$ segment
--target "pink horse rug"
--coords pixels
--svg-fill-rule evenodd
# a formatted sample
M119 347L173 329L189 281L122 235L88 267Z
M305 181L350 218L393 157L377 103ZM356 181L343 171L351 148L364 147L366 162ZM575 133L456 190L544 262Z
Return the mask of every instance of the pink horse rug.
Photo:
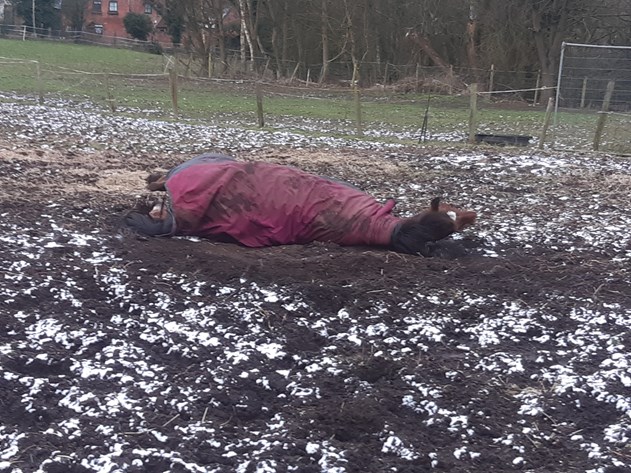
M475 222L476 215L439 202L438 198L432 200L429 209L411 218L401 218L393 215L394 199L381 204L371 196L346 183L308 173L292 167L261 162L240 162L226 156L214 154L203 154L172 169L167 175L153 175L148 178L148 189L153 190L166 190L169 202L163 211L149 214L137 211L129 212L126 217L126 225L142 233L153 236L192 235L219 241L233 241L249 247L261 247L290 244L303 244L315 241L330 242L342 245L363 245L383 247L406 253L426 254L427 244L445 237Z

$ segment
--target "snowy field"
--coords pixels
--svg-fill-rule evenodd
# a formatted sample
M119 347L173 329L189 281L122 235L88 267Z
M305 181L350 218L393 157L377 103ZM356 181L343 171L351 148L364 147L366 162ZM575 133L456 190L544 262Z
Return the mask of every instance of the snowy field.
M375 142L314 138L282 131L268 132L113 116L84 108L28 106L3 95L0 116L0 472L258 472L484 472L488 471L618 473L631 471L631 159L612 156L439 144L409 148ZM460 207L478 211L479 223L455 239L465 251L457 258L420 258L374 249L317 244L254 250L190 238L144 239L120 229L120 214L144 196L143 177L157 169L166 169L203 151L220 151L244 159L285 163L352 182L380 199L395 197L399 214L412 214L438 195Z

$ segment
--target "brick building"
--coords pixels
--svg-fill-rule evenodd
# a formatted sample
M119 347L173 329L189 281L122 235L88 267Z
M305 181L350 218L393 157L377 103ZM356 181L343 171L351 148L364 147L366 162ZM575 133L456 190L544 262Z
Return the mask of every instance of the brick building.
M128 38L129 36L125 29L123 21L125 16L130 12L137 13L143 13L149 16L154 26L154 32L151 39L161 42L170 42L170 38L166 33L166 29L161 18L152 6L144 0L92 0L87 3L85 17L85 27L86 31L107 36Z

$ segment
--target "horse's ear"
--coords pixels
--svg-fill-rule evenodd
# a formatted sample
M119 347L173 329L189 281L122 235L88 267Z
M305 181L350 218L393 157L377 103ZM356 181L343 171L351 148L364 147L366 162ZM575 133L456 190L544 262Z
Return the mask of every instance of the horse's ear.
M439 211L440 197L436 197L430 201L430 209L435 212Z

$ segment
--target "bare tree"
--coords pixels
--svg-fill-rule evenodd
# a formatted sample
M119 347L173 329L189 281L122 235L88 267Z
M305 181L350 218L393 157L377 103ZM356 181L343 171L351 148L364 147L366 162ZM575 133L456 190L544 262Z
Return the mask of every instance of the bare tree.
M321 26L322 59L322 67L319 81L321 83L327 80L329 65L329 19L328 8L329 0L321 0L321 17L320 15Z
M570 6L571 0L535 0L530 2L531 12L532 30L541 68L542 80L542 86L551 88L542 93L542 101L546 102L553 94L552 88L556 82L556 72L558 68L561 48L563 40L567 35L567 31L570 15Z
M85 20L85 13L88 0L67 0L62 3L62 13L69 22L70 24L70 28L75 31L81 31L83 28Z
M614 39L612 20L619 21L621 17L629 19L631 11L619 10L616 17L611 16L614 7L629 7L629 3L614 1L593 2L589 0L531 0L526 4L531 18L532 32L542 75L542 86L549 88L542 93L542 101L553 95L553 88L556 84L556 77L559 65L562 42L592 42L596 39L599 43L605 39Z
M252 27L251 9L248 1L244 0L238 0L241 23L241 62L245 65L247 58L247 53L249 52L250 69L252 68L255 60L255 52L254 43L252 39L253 34Z
M466 28L466 38L467 60L468 66L471 71L476 83L481 84L482 80L478 64L478 44L477 40L478 18L479 9L476 0L469 0L469 15Z
M271 59L277 77L304 77L319 69L319 80L323 82L341 74L364 81L393 80L410 73L418 66L432 66L443 75L455 73L461 84L469 80L482 83L486 76L481 72L494 66L505 71L527 71L530 76L506 73L506 87L520 87L540 70L543 85L554 87L562 41L626 44L631 33L631 0L433 0L197 0L147 0L170 8L181 21L184 41L204 63L210 54L219 55L222 63L226 62L226 43L232 33L240 37L241 61L252 63L263 55ZM235 14L235 24L227 32L224 17L227 7Z

